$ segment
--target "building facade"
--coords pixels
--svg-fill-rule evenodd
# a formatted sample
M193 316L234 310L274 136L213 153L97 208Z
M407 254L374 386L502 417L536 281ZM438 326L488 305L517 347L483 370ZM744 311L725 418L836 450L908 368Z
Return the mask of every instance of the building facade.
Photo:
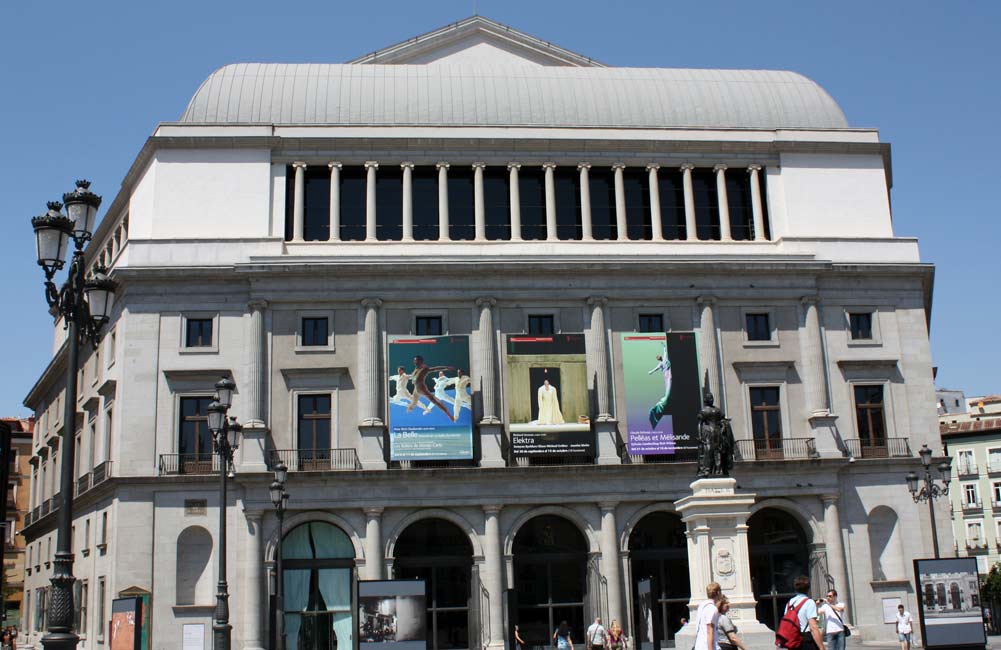
M59 446L71 431L78 451L74 542L84 648L104 645L111 600L125 590L151 592L150 639L155 648L180 648L183 630L209 643L216 563L219 464L211 457L205 411L219 376L232 375L238 387L232 411L244 426L228 503L229 582L235 647L274 647L277 521L269 501L270 470L279 459L291 468L283 550L286 645L301 648L355 641L353 582L389 577L426 579L429 648L502 647L516 623L530 645L546 646L555 623L568 619L578 637L593 614L637 626L639 583L650 578L660 623L654 633L670 646L694 599L686 536L698 522L684 522L674 507L695 477L692 422L707 390L733 422L739 492L754 495L746 532L748 549L735 557L751 574L754 596L736 604L746 617L774 627L795 575L809 572L820 590L836 585L864 639L891 639L894 629L882 622L881 598L915 604L909 558L931 555L931 538L902 531L926 529L927 510L912 503L904 481L922 444L937 447L928 330L933 268L920 261L916 241L892 234L889 149L873 129L851 128L834 100L813 81L787 72L613 68L477 16L343 65L232 65L216 71L199 88L179 121L161 124L143 147L88 249L89 261L109 267L120 288L108 333L82 366L77 423L60 422L64 360L58 324L54 358L25 401L39 417L33 447L27 615L23 640L35 645L44 626ZM633 385L645 376L658 382L650 402Z
M3 626L11 625L20 627L25 589L25 579L27 563L25 558L26 544L21 532L29 511L30 493L30 476L34 419L30 418L1 418L11 431L7 493L6 518L4 533L3 590Z

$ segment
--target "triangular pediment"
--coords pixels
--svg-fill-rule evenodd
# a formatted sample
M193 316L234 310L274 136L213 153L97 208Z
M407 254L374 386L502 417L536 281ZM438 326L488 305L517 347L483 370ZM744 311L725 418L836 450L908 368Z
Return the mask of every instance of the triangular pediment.
M582 55L541 40L512 28L480 16L469 18L347 62L353 64L431 64L518 65L589 67L605 67L600 63Z

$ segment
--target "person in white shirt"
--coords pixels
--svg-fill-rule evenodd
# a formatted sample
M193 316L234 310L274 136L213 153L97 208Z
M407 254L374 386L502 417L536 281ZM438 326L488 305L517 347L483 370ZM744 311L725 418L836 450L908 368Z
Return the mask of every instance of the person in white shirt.
M707 600L700 604L695 615L696 635L694 650L720 650L719 641L716 632L719 614L717 606L717 602L722 595L721 586L716 582L711 582L706 587Z
M910 650L912 639L912 626L913 620L910 612L906 611L902 603L898 607L896 627L901 650Z
M588 627L586 637L586 648L589 650L601 650L605 647L607 639L607 633L601 622L600 616L595 618L595 621Z
M824 640L829 650L845 650L845 643L846 639L844 618L845 604L838 601L836 590L831 589L819 606L818 613L824 616L825 625Z
M796 595L786 604L786 610L799 608L798 613L799 629L802 635L802 641L801 650L826 650L817 620L818 612L816 603L808 595L811 583L809 577L802 575L794 580L793 585Z

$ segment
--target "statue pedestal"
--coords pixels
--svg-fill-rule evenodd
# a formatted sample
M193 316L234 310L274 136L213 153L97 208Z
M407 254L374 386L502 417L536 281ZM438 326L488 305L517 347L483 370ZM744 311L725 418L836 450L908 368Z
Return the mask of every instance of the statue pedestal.
M697 631L693 620L699 604L705 600L705 589L708 582L718 582L730 602L729 616L738 629L738 635L750 650L775 648L774 632L757 620L750 576L750 565L747 538L747 522L749 511L755 500L755 495L735 492L736 480L728 477L699 478L691 484L693 494L676 502L676 509L687 526L689 571L692 598L689 604L690 612L689 622L677 635L676 648L691 648Z

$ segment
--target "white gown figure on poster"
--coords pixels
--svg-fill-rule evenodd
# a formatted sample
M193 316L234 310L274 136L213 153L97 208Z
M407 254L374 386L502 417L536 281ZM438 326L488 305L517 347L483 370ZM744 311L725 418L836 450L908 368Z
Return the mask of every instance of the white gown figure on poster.
M446 376L444 371L439 371L438 375L434 380L434 396L443 403L447 403L453 406L455 401L451 395L447 395L446 388L454 382L454 379L450 379ZM433 409L433 404L428 404L423 411L424 415L428 413Z
M403 406L408 406L412 400L413 396L409 389L409 385L413 377L406 372L403 366L398 368L398 374L389 378L390 382L394 384L396 389L395 393L391 399L391 403ZM429 404L418 402L422 408L430 408Z
M455 386L455 395L454 400L449 400L453 402L454 418L457 421L462 408L466 408L471 410L471 401L469 391L469 387L471 383L470 377L459 368L457 377L447 380L448 385Z
M538 415L537 424L542 425L555 425L564 424L564 420L561 412L558 395L555 387L551 386L547 378L539 388L537 393L538 397Z

